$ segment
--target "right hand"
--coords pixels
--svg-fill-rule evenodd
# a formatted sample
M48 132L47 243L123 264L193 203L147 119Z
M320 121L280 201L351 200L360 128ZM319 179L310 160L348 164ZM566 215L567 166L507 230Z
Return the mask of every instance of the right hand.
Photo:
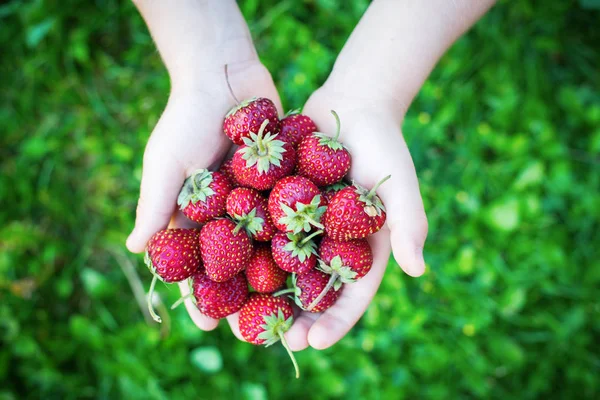
M150 237L160 229L180 227L188 228L199 226L186 219L176 207L176 201L185 178L199 168L217 169L231 148L232 143L223 132L223 120L226 114L236 104L227 85L224 68L220 67L210 71L198 72L199 79L195 82L174 82L167 106L152 133L146 147L143 160L143 170L135 226L126 243L129 250L135 253L143 252ZM228 78L236 97L241 100L256 96L269 98L274 102L281 114L281 105L277 91L268 70L257 60L228 65ZM212 330L218 325L218 321L201 314L191 300L186 300L186 307L193 321L201 330ZM183 296L190 292L186 281L179 285ZM240 338L236 319L231 329Z

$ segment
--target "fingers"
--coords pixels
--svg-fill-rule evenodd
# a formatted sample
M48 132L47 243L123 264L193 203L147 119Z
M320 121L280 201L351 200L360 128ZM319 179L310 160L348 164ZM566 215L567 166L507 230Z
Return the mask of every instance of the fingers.
M219 320L214 319L207 316L203 314L199 311L191 298L185 300L185 305L186 309L192 320L195 324L199 328L205 331L210 331L215 329L219 325ZM189 285L187 281L183 281L178 283L182 296L190 295L190 289Z
M280 117L284 115L280 98L270 73L265 66L259 63L254 63L250 65L241 64L228 66L229 80L235 95L241 101L248 98L255 97L263 97L272 100L276 107ZM248 76L252 76L254 79L248 79Z
M285 335L285 337L292 351L300 351L305 349L309 346L308 339L308 333L311 327L321 314L319 313L313 313L302 311L297 315L291 328Z
M239 327L239 312L237 312L233 314L226 317L227 321L229 324L232 332L237 339L244 342L246 341L241 334Z
M160 158L154 159L150 156L144 164L140 195L136 212L136 219L135 226L126 243L128 249L135 253L143 252L147 242L153 234L167 226L175 210L176 199L184 179L184 173L177 164L167 158L162 160Z
M394 257L403 270L410 276L417 277L423 274L425 270L425 262L423 256L423 250L428 231L428 224L421 197L415 169L409 152L403 140L399 140L395 149L395 157L385 164L387 168L381 171L388 171L392 176L389 181L385 182L377 191L386 207L387 213L387 223L391 232L391 241ZM378 179L383 178L383 174Z
M373 298L379 287L388 262L390 250L389 241L389 233L385 228L369 238L374 257L372 270L365 277L354 283L345 285L341 295L333 306L327 310L317 319L308 332L308 341L311 347L318 349L328 348L344 337L362 316Z
M358 183L368 188L372 188L387 175L392 177L376 190L386 207L388 224L391 234L391 244L396 261L408 275L415 277L423 274L425 267L423 256L423 249L428 229L427 220L422 201L415 169L408 149L395 120L383 113L376 112L355 116L345 114L349 124L345 143L352 153L353 161L349 176Z

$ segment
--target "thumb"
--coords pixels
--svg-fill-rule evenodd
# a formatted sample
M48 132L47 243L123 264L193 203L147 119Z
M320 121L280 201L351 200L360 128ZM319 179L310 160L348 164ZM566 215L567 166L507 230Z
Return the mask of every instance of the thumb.
M428 224L420 193L418 181L412 159L405 143L401 139L402 145L395 147L395 156L388 167L392 177L378 189L378 193L383 201L387 211L387 224L391 232L390 238L394 257L397 262L408 275L415 277L422 275L426 269L423 254L423 250L428 231Z
M177 197L184 179L184 173L177 162L169 158L153 157L154 151L149 147L145 153L139 201L137 206L135 226L126 243L127 248L134 253L140 253L144 250L148 241L153 234L162 229L166 228L175 210Z
M387 225L390 230L390 240L395 259L407 274L415 277L423 274L425 267L423 256L423 249L428 229L427 219L420 194L419 185L414 165L407 146L397 125L396 121L382 117L371 117L367 118L358 118L354 121L348 119L355 124L353 128L362 134L353 134L350 141L353 163L350 174L353 179L369 188L373 188L375 184L390 174L390 179L376 189L386 208L387 216Z

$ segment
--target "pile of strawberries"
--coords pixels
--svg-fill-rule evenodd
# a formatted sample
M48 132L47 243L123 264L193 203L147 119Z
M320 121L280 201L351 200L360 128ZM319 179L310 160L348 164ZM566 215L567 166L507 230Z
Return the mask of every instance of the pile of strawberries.
M332 111L337 123L337 131L334 137L319 133L313 121L305 115L292 113L279 120L276 107L268 98L246 100L226 114L223 131L238 147L231 159L225 161L218 171L198 170L185 180L177 201L178 206L187 218L202 225L202 229L165 229L155 234L148 243L145 262L154 276L149 295L150 300L157 279L170 284L190 278L191 294L199 311L210 317L220 319L239 311L239 327L242 335L249 343L270 345L280 340L288 351L299 376L297 364L282 335L292 326L294 310L288 296L304 311L321 312L332 306L339 297L345 284L352 283L366 275L371 268L373 256L366 237L378 231L386 220L385 209L375 190L386 178L370 190L357 184L349 185L343 181L351 165L351 155L338 139L340 132L340 122L336 113ZM160 321L149 300L150 311L155 320Z

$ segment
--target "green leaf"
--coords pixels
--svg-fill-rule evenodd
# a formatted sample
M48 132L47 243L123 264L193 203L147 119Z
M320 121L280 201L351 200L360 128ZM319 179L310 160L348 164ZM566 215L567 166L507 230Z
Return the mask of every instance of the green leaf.
M27 45L31 48L35 47L45 38L47 34L51 31L55 24L55 19L47 19L39 23L28 29L26 37L26 41Z
M110 295L114 292L114 286L104 275L97 271L89 268L82 269L82 271L80 276L84 287L87 293L93 298L103 298Z
M215 373L221 371L223 366L223 362L221 354L218 348L211 346L201 347L195 349L190 352L190 360L193 365L202 371L208 373Z
M530 186L537 186L543 181L544 177L544 165L539 161L533 161L523 170L514 183L514 187L518 190L522 190Z
M520 222L519 203L515 198L511 198L494 205L489 209L485 217L487 222L494 228L501 231L509 232L515 230L518 226Z

